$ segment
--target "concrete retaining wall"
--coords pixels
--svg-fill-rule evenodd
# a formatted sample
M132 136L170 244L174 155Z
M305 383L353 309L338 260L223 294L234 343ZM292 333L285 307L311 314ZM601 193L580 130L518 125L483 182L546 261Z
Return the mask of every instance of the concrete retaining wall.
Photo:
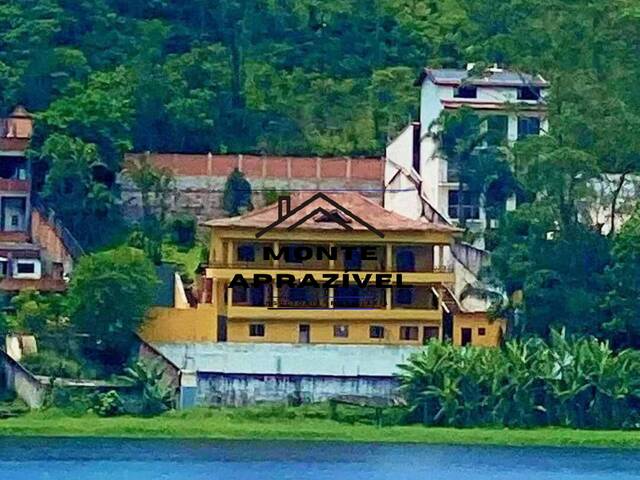
M4 372L5 385L8 390L15 391L18 397L24 401L31 409L38 409L43 406L48 389L48 387L42 383L32 374L21 365L10 357L6 352L0 349L0 367Z
M398 386L397 379L386 377L344 377L289 375L242 375L211 373L202 372L198 374L196 405L207 405L242 406L262 402L316 402L325 401L337 395L358 395L368 397L376 397L391 398L395 396Z

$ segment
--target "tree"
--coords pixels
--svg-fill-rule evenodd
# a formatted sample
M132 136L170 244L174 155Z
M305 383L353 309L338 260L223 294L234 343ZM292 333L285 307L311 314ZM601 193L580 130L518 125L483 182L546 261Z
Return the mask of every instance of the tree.
M245 175L236 168L228 177L225 185L223 197L223 210L230 216L236 216L253 209L252 200L252 191L251 184L246 180Z
M96 172L100 170L103 164L95 144L86 143L79 139L56 133L48 137L39 151L39 159L50 167L45 179L42 194L44 199L81 243L88 245L98 244L108 239L109 226L113 227L117 222L117 200L112 189L95 179Z
M125 364L135 340L135 334L145 321L146 315L154 300L158 280L153 265L141 251L128 247L119 248L89 255L81 259L76 268L70 286L68 295L71 308L71 322L79 332L89 334L91 341L85 352L87 356L96 358L109 368L115 371Z
M512 167L508 159L507 146L496 144L484 126L486 119L481 118L470 108L464 107L452 112L444 111L434 125L439 137L439 150L447 160L449 175L457 178L459 191L466 190L481 200L487 212L487 218L500 218L504 212L506 200L513 195L522 196L522 189L513 174ZM457 215L462 226L467 220L461 208Z
M638 301L640 294L640 210L636 210L635 214L622 228L619 234L615 239L612 250L614 260L613 264L607 271L608 284L610 289L606 299L606 306L611 315L611 320L604 324L604 330L616 346L631 346L636 348L640 347L640 305Z

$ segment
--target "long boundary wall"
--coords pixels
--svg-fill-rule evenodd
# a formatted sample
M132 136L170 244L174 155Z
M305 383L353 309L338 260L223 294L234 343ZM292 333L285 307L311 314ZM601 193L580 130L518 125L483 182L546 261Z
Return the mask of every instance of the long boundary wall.
M329 192L333 190L351 190L358 191L380 201L382 197L384 158L262 156L238 154L232 155L146 154L129 154L127 162L146 155L151 165L172 171L176 182L176 189L168 200L170 212L191 213L201 221L224 216L222 205L223 192L227 177L236 167L244 173L252 186L254 207L264 205L263 191L273 189L281 191L312 190ZM139 218L142 214L140 193L125 175L119 177L125 214L131 219Z

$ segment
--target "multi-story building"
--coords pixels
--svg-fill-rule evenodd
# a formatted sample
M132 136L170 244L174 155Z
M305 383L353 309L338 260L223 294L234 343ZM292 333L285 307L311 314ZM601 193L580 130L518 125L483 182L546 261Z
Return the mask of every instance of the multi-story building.
M489 322L485 316L468 317L452 306L450 288L455 281L450 262L450 249L459 230L449 225L410 219L385 209L377 203L357 193L319 194L298 193L286 200L239 217L212 220L204 224L212 229L209 265L205 269L202 302L213 306L213 311L200 309L207 318L208 327L193 325L203 321L193 315L181 322L182 332L176 332L174 338L188 340L188 332L201 332L192 341L206 340L219 342L408 345L419 345L433 338L450 337L458 344L497 345L501 334L501 322ZM153 322L145 329L149 340L170 340L162 335L176 327ZM272 279L260 285L252 284L254 278ZM278 278L288 278L289 284L278 284ZM386 279L387 286L376 284L379 278ZM324 280L333 277L335 282L327 286ZM249 285L236 282L240 275ZM349 286L343 284L345 274L349 279ZM312 282L303 287L300 281ZM368 285L357 284L368 279Z
M489 227L482 201L478 194L469 191L460 183L457 169L440 153L438 141L438 126L436 122L443 112L468 107L484 119L483 127L492 134L486 136L488 144L483 144L479 148L508 145L528 135L538 135L547 130L546 109L545 99L549 85L542 77L493 67L478 74L470 64L468 69L424 69L414 85L420 87L420 120L410 125L388 145L386 152L385 183L385 207L414 218L433 215L432 209L454 224L463 216L468 229L481 232ZM515 198L508 201L507 208L515 208ZM484 247L481 235L476 246Z
M44 291L61 291L66 288L65 275L71 271L74 256L81 253L80 247L62 225L54 219L52 215L32 199L31 176L30 162L26 155L26 151L32 132L32 117L24 108L19 106L6 118L0 119L0 291L12 293L27 288L33 288Z

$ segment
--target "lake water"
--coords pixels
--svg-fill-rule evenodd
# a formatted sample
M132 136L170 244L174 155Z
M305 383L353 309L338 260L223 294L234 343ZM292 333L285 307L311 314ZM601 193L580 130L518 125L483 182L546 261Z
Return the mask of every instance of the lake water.
M276 480L297 479L347 480L434 479L442 480L505 479L514 480L537 479L567 480L572 479L640 479L640 452L600 449L476 447L387 444L349 444L314 442L274 442L175 440L67 439L22 439L0 438L0 480L56 480L175 479Z

